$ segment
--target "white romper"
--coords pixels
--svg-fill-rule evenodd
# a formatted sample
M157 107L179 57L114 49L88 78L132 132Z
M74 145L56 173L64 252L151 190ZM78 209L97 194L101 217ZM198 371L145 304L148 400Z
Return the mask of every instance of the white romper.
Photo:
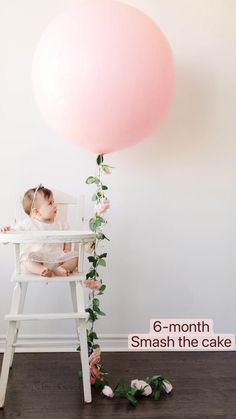
M79 257L79 252L75 251L63 252L64 243L36 243L34 244L25 244L21 245L20 258L20 262L23 271L24 269L24 261L33 261L43 263L47 267L51 269L58 267L61 263L69 260L75 257ZM69 230L70 228L68 223L60 220L56 220L52 223L47 223L40 221L37 219L29 216L29 217L23 220L11 228L17 231L54 230Z

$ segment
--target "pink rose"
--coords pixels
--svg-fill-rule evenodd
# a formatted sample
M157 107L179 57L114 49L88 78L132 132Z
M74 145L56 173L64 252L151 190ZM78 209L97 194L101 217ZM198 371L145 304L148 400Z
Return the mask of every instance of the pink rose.
M167 392L165 393L170 393L172 391L173 387L170 383L163 381L162 386L163 384L164 390Z
M101 349L100 348L96 348L89 357L89 363L90 367L91 367L100 362L101 353Z
M93 242L90 242L86 243L84 247L86 252L91 254L91 252L92 254L94 249L93 244Z
M102 391L103 394L108 397L112 397L110 398L114 397L114 395L113 391L110 386L105 385Z
M97 379L98 379L102 380L104 375L99 369L96 365L90 368L90 382L91 384L95 384L96 380Z
M90 376L90 383L95 385L96 379L98 379L102 380L104 376L104 373L101 372L99 367L98 365L100 361L101 351L101 349L97 347L89 357Z
M106 212L107 209L110 208L110 203L108 199L106 198L102 198L100 202L95 206L95 210L96 214L100 216L101 215L105 212Z
M136 379L131 381L131 387L135 387L136 389L141 390L143 388L144 390L142 394L146 396L148 396L152 393L152 389L150 385L144 381Z
M90 382L93 386L94 385L96 381L96 377L94 377L91 373L90 378Z
M93 289L97 290L95 289L100 289L102 285L101 281L93 279L86 279L88 280L84 280L84 283L86 287L95 290Z

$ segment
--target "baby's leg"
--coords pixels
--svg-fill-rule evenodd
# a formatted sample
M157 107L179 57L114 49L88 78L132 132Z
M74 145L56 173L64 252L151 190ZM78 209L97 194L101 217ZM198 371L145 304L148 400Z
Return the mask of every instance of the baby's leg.
M55 275L62 276L67 276L71 274L74 271L78 264L78 258L76 257L73 258L67 261L62 263L59 267L54 270Z
M25 260L24 265L29 272L40 275L46 277L51 277L52 275L52 271L48 268L43 265L43 263L32 261L26 261Z

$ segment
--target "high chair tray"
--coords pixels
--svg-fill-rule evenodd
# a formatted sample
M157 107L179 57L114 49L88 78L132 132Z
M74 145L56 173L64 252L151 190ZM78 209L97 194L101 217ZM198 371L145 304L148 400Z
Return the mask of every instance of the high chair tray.
M9 243L17 244L28 243L35 243L44 242L51 243L70 242L77 243L81 242L85 243L92 240L96 238L96 234L90 230L86 231L78 230L56 230L52 231L48 230L49 231L13 231L5 233L0 233L0 243L8 244Z

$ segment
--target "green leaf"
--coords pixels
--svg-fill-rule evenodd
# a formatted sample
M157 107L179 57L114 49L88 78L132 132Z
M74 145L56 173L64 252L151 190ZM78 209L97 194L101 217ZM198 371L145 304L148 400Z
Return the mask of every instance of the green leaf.
M103 254L97 256L100 258L105 258L107 255L107 253L103 253Z
M99 293L96 295L102 295L104 290L105 290L106 286L107 285L102 285L99 290Z
M100 304L100 302L98 298L94 298L93 301L93 305L98 307Z
M99 307L99 299L98 301L94 303L94 299L93 301L93 312L97 314L105 316L106 315L104 312L103 313Z
M92 218L89 221L89 225L91 230L94 231L104 223L105 223L105 221L102 217L98 216L96 216Z
M98 306L94 305L93 307L93 311L98 314L99 314L100 308Z
M97 319L98 318L95 312L96 311L91 310L93 309L87 308L84 310L89 313L89 319L87 320L92 321L93 321Z
M108 381L105 379L101 380L97 378L96 377L95 383L96 384L94 384L96 388L100 388L103 389L105 385L108 385Z
M93 218L89 220L89 225L91 230L94 231L96 230L96 223L94 218Z
M111 172L110 173L110 168L114 168L114 167L107 165L103 164L102 166L101 164L102 171L106 174L110 174Z
M160 392L161 394L160 390L156 390L154 394L154 399L157 400L160 398Z
M90 312L93 311L89 308L86 308L85 310L86 312Z
M92 256L89 256L88 258L89 262L93 262L97 260Z
M103 388L104 386L102 380L101 380L97 378L96 377L95 383L96 384L94 384L96 388Z
M95 177L93 176L89 176L86 180L86 184L90 184L95 183Z
M97 199L97 194L95 194L97 193L93 194L92 199L92 201L96 201Z
M105 221L102 217L97 215L96 218L96 220L100 221L101 223L105 223Z
M96 276L96 272L94 269L92 270L88 273L86 275L86 279L93 278L94 278L95 274Z
M163 379L160 375L156 375L154 376L146 377L145 381L149 384L151 383L155 383L159 381L161 378L161 380Z
M107 373L107 371L102 364L100 367L100 371L104 373Z
M130 403L131 405L136 406L137 406L138 402L135 398L136 397L132 396L129 392L128 394L127 392L126 397Z
M101 154L97 156L97 164L100 165L103 161L103 155Z
M104 238L104 234L100 232L98 232L96 238L99 240L103 240Z
M106 316L106 313L102 312L98 307L96 311L97 313L98 314L104 316Z
M89 221L89 224L90 228L92 231L96 231L96 230L98 226L98 224L95 216L93 219L92 217Z
M129 389L129 394L133 395L134 396L138 391L139 390L135 387L131 387L130 391Z
M93 220L89 223L90 226L90 228L94 233L96 230L100 225L100 223L95 220Z
M81 379L83 376L81 369L78 373L78 377Z
M106 261L103 259L99 259L98 261L98 265L105 267L106 267Z
M97 238L98 240L102 240L106 239L106 240L110 241L103 233L99 232L98 234L97 232Z
M124 380L123 379L119 379L117 382L116 387L115 385L114 391L119 390L120 392L120 389L123 389L125 385L124 382Z
M102 185L102 190L107 190L109 188L105 185Z
M98 339L97 335L95 331L90 331L88 337L89 335L89 337L91 340L96 339Z

